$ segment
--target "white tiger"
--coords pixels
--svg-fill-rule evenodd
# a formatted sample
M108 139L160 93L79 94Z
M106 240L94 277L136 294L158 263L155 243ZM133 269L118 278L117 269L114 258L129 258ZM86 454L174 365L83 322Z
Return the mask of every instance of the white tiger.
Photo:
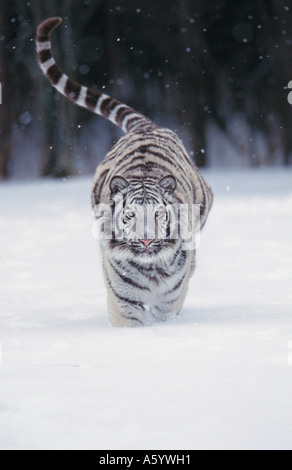
M117 214L117 200L122 201L120 217L123 223L123 234L130 233L138 218L137 208L148 209L150 205L155 209L147 212L148 216L143 232L138 238L134 236L114 236L101 239L105 280L108 293L108 307L110 322L115 326L133 326L146 325L155 320L163 321L175 316L180 312L187 292L189 281L195 269L196 249L185 249L183 239L178 229L174 237L173 226L177 228L176 207L198 205L200 209L200 229L204 226L213 202L213 194L210 187L203 178L176 134L169 130L158 126L146 117L111 97L76 83L63 73L57 65L52 54L50 38L51 32L62 22L61 18L50 18L39 25L37 33L37 47L39 63L44 73L57 90L72 101L106 118L118 126L126 133L106 156L96 171L91 198L93 207L107 206L111 208L113 214ZM157 227L159 220L166 234L162 237L147 234L150 225Z

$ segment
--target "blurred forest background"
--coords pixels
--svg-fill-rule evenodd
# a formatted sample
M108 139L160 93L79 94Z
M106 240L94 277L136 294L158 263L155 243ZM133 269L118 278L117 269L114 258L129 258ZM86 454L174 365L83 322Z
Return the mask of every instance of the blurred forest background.
M292 163L292 109L287 100L288 94L287 85L292 78L291 61L292 39L292 9L290 0L151 0L145 1L119 0L0 0L0 79L2 86L2 103L0 107L0 178L35 178L48 175L63 176L93 173L97 164L121 134L112 124L75 106L53 90L38 68L35 50L35 33L38 23L50 16L61 16L64 20L60 28L53 34L54 54L62 69L74 79L85 85L100 89L135 108L160 124L177 132L198 165L222 167L287 165Z

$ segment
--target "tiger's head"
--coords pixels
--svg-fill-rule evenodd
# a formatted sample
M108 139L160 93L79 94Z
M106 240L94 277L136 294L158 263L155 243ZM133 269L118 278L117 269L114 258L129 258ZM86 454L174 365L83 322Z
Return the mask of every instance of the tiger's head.
M138 179L133 179L129 181L123 177L119 176L113 177L110 182L111 198L113 210L113 232L114 236L109 241L110 248L122 257L124 253L131 251L133 255L141 260L148 261L163 253L167 256L175 249L179 242L177 234L176 202L174 194L176 187L176 181L172 174L164 177L158 182L154 182L146 178L144 180Z

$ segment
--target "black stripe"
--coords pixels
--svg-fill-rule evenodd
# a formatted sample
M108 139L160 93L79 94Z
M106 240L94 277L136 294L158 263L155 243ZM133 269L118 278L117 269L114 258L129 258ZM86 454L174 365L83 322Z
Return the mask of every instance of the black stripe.
M173 143L175 147L179 149L179 155L183 155L185 162L187 162L191 167L194 171L195 166L189 155L188 155L184 149L183 145L175 134L170 131L166 129L164 129L160 131L160 135L159 136L168 146L169 150L171 150L171 148L168 143L172 142ZM164 131L166 135L162 135Z
M128 165L130 165L133 163L134 159L152 157L156 158L157 156L157 155L153 155L153 152L151 155L151 151L149 151L147 146L144 146L143 149L143 153L149 152L150 155L139 155L139 151L140 152L142 153L140 149L143 147L135 148L136 149L130 151L124 156L123 160L126 158L128 160L125 162L123 161L123 165L118 168L121 169L122 169ZM172 168L173 166L173 162L170 160L167 161L171 164ZM165 168L168 172L170 171L169 168L165 167L162 168ZM132 156L134 155L134 158L131 160L128 159ZM153 144L150 144L150 146L153 146ZM158 156L158 157L160 157L160 153ZM157 163L158 162L153 162L153 163ZM138 154L137 156L135 155ZM147 161L146 164L148 163ZM151 163L152 165L152 162L150 162Z
M176 251L173 256L173 258L170 264L172 267L173 265L176 261L180 255L181 247L181 243L180 245Z
M163 160L167 162L171 165L171 167L179 168L181 172L180 176L186 184L191 191L192 187L189 180L185 176L186 170L177 160L177 153L173 159L169 158L165 155L165 149L162 148L164 147L160 147L156 144L151 144L149 147L149 152L157 158L161 158ZM153 151L152 148L156 148ZM161 150L164 153L160 153ZM173 150L172 152L168 152L173 154Z
M135 111L135 116L127 121L126 128L127 131L131 130L132 125L136 123L134 122L138 123L138 121L146 121L145 124L147 124L147 118L141 115L138 115L138 117L136 112Z
M185 173L185 169L184 167L180 165L180 163L176 161L177 154L173 155L174 153L172 149L165 149L165 147L161 146L156 143L151 143L148 147L148 152L153 156L157 158L159 158L165 161L171 165L171 167L176 167L180 169L183 173ZM172 159L167 156L166 153L170 154L171 155L172 154L174 158Z
M144 137L139 136L135 136L134 140L132 140L129 144L128 139L125 139L120 142L118 142L115 148L109 152L108 156L106 156L104 162L109 162L114 159L116 159L118 153L120 155L127 150L127 154L134 151L131 150L133 146L137 146L136 145L139 141L143 142L144 141Z
M179 298L179 296L173 299L174 300L164 301L165 304L170 305L171 305L177 302Z
M122 169L123 167L124 166L132 164L135 159L145 159L145 155L137 155L138 153L139 152L135 149L126 154L123 158L123 160L124 161L120 162L124 164L122 166L118 166L117 164L117 168ZM129 160L132 156L133 157L132 160L129 161ZM126 163L124 160L127 159Z
M157 270L153 268L150 270L145 270L145 268L143 267L141 267L141 271L140 272L145 278L151 282L156 284L158 287L161 283L161 276L155 271Z
M119 109L116 114L116 121L119 126L121 126L122 123L124 118L127 114L129 112L131 112L129 107L125 105Z
M117 119L122 125L123 120L130 114L135 113L135 111L131 108L125 105L125 107L124 108L120 108L117 113Z
M185 276L183 276L177 283L174 287L170 289L166 292L165 293L164 295L167 295L174 292L175 291L180 287L185 279ZM172 301L173 303L173 300Z
M138 152L132 152L132 155L134 154L133 158L127 162L127 164L132 165L135 161L139 160L143 160L144 162L145 158L145 155L134 155ZM128 154L127 157L128 159L131 155ZM119 167L122 168L124 167Z
M135 194L133 193L129 194L128 198L130 203L133 204L137 203L142 205L144 209L144 212L146 208L147 210L147 205L153 204L154 205L159 205L161 202L158 194L152 194L148 191L145 191L142 187L141 190L135 192ZM141 202L136 202L139 201ZM142 204L141 203L142 200Z
M147 272L153 272L153 268L152 264L148 269L147 267L143 265L143 266L132 259L128 259L130 260L127 260L130 265L131 266L138 270L140 273Z
M38 52L38 58L41 64L45 62L53 57L50 49L46 49Z
M124 302L129 303L137 307L143 308L144 310L144 304L141 302L124 297L118 294L111 286L113 292L119 299L120 300Z
M182 269L185 265L187 260L187 256L186 251L181 251L180 256L178 258L177 268Z
M178 298L178 296L176 299L169 301L163 301L163 302L166 306L166 308L164 307L163 309L158 307L159 306L155 306L155 309L159 311L160 312L160 316L162 314L167 320L167 316L171 313L172 314L174 313L171 308L171 305L177 302ZM170 305L169 308L167 305ZM158 317L154 314L156 317L156 318ZM160 317L161 320L161 316Z
M144 311L144 304L141 302L124 297L117 293L113 287L108 275L108 274L105 269L105 273L107 280L108 283L115 296L120 300L126 303L129 303L137 307L143 308Z
M144 274L148 279L153 278L155 281L154 276L150 277L146 274L151 273L155 275L157 274L160 276L164 278L169 277L173 275L173 273L169 273L163 270L160 266L153 264L151 266L147 267L138 263L132 259L128 260L128 262L131 266L138 270L141 274Z
M124 172L131 171L138 168L143 169L148 172L155 168L160 168L165 172L166 172L170 173L170 169L154 161L147 161L138 165L134 166L131 166L135 160L134 158L133 160L124 162L125 161L120 162L123 164L121 166L117 166L118 170ZM138 158L142 159L146 158L143 156L139 156L141 157L136 157L136 161ZM123 161L126 158L124 157Z
M127 195L127 202L131 203L133 200L134 199L139 197L140 196L140 192L141 188L138 188L134 190L133 189L129 191L129 193Z
M46 74L47 76L54 85L56 85L59 81L61 78L63 74L56 64L54 64L48 69Z
M149 168L150 165L146 162L147 163L143 163L132 166L128 163L119 168L119 171L123 171L123 173L127 173L125 172L130 171L132 172L136 170L152 171L151 170L151 168ZM166 167L162 165L155 162L151 162L151 165L157 169L161 169L161 170L170 172L170 170ZM128 169L124 169L125 165L126 166L129 165L129 167Z
M143 322L135 317L128 315L126 315L122 314L123 317L129 320L134 321L138 323L143 326Z
M110 260L110 264L112 268L115 272L121 279L124 282L134 287L142 290L146 290L150 291L151 290L147 287L142 286L140 285L132 279L129 278L122 273L113 265L111 261Z
M168 278L173 275L166 272L161 268L158 266L152 265L151 267L147 268L143 265L140 264L133 260L128 260L128 262L133 268L137 269L137 271L151 281L158 285L160 284L161 280L161 278L165 279Z
M98 92L89 88L87 88L87 92L85 101L86 105L89 109L93 111L94 110L101 95L102 94Z
M156 265L155 270L159 276L160 275L162 278L166 278L171 276L172 274L165 272L161 267L157 266Z
M67 82L66 83L65 90L64 90L67 97L72 100L75 101L78 99L81 89L81 85L68 78Z
M148 175L144 178L143 179L143 185L149 189L154 187L157 183L157 181L152 177ZM135 186L140 187L141 185L141 178L139 179L138 177L137 179L133 178L131 180L131 186Z
M120 102L111 97L108 97L103 100L101 104L100 109L102 116L106 118L109 118L110 113L114 110L114 108L120 104L121 104Z
M147 268L143 265L141 265L132 260L128 260L129 264L136 269L142 274L150 280L152 280L157 283L159 283L157 279L157 275L163 278L169 277L170 275L171 274L167 273L161 268L159 266L151 265L151 267ZM149 273L151 273L150 277Z

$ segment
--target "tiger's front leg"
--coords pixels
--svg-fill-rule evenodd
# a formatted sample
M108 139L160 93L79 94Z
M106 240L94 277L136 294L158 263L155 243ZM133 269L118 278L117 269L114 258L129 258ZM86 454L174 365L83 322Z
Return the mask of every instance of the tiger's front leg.
M142 304L137 302L129 301L119 298L112 290L108 289L108 305L109 319L112 325L116 327L135 327L144 326L147 322L145 316L145 310Z
M182 308L187 292L188 288L188 282L185 280L181 285L179 292L174 291L173 293L169 290L169 296L171 297L165 296L160 296L157 302L151 309L153 315L156 320L160 322L167 321L171 319L176 317L180 312Z

